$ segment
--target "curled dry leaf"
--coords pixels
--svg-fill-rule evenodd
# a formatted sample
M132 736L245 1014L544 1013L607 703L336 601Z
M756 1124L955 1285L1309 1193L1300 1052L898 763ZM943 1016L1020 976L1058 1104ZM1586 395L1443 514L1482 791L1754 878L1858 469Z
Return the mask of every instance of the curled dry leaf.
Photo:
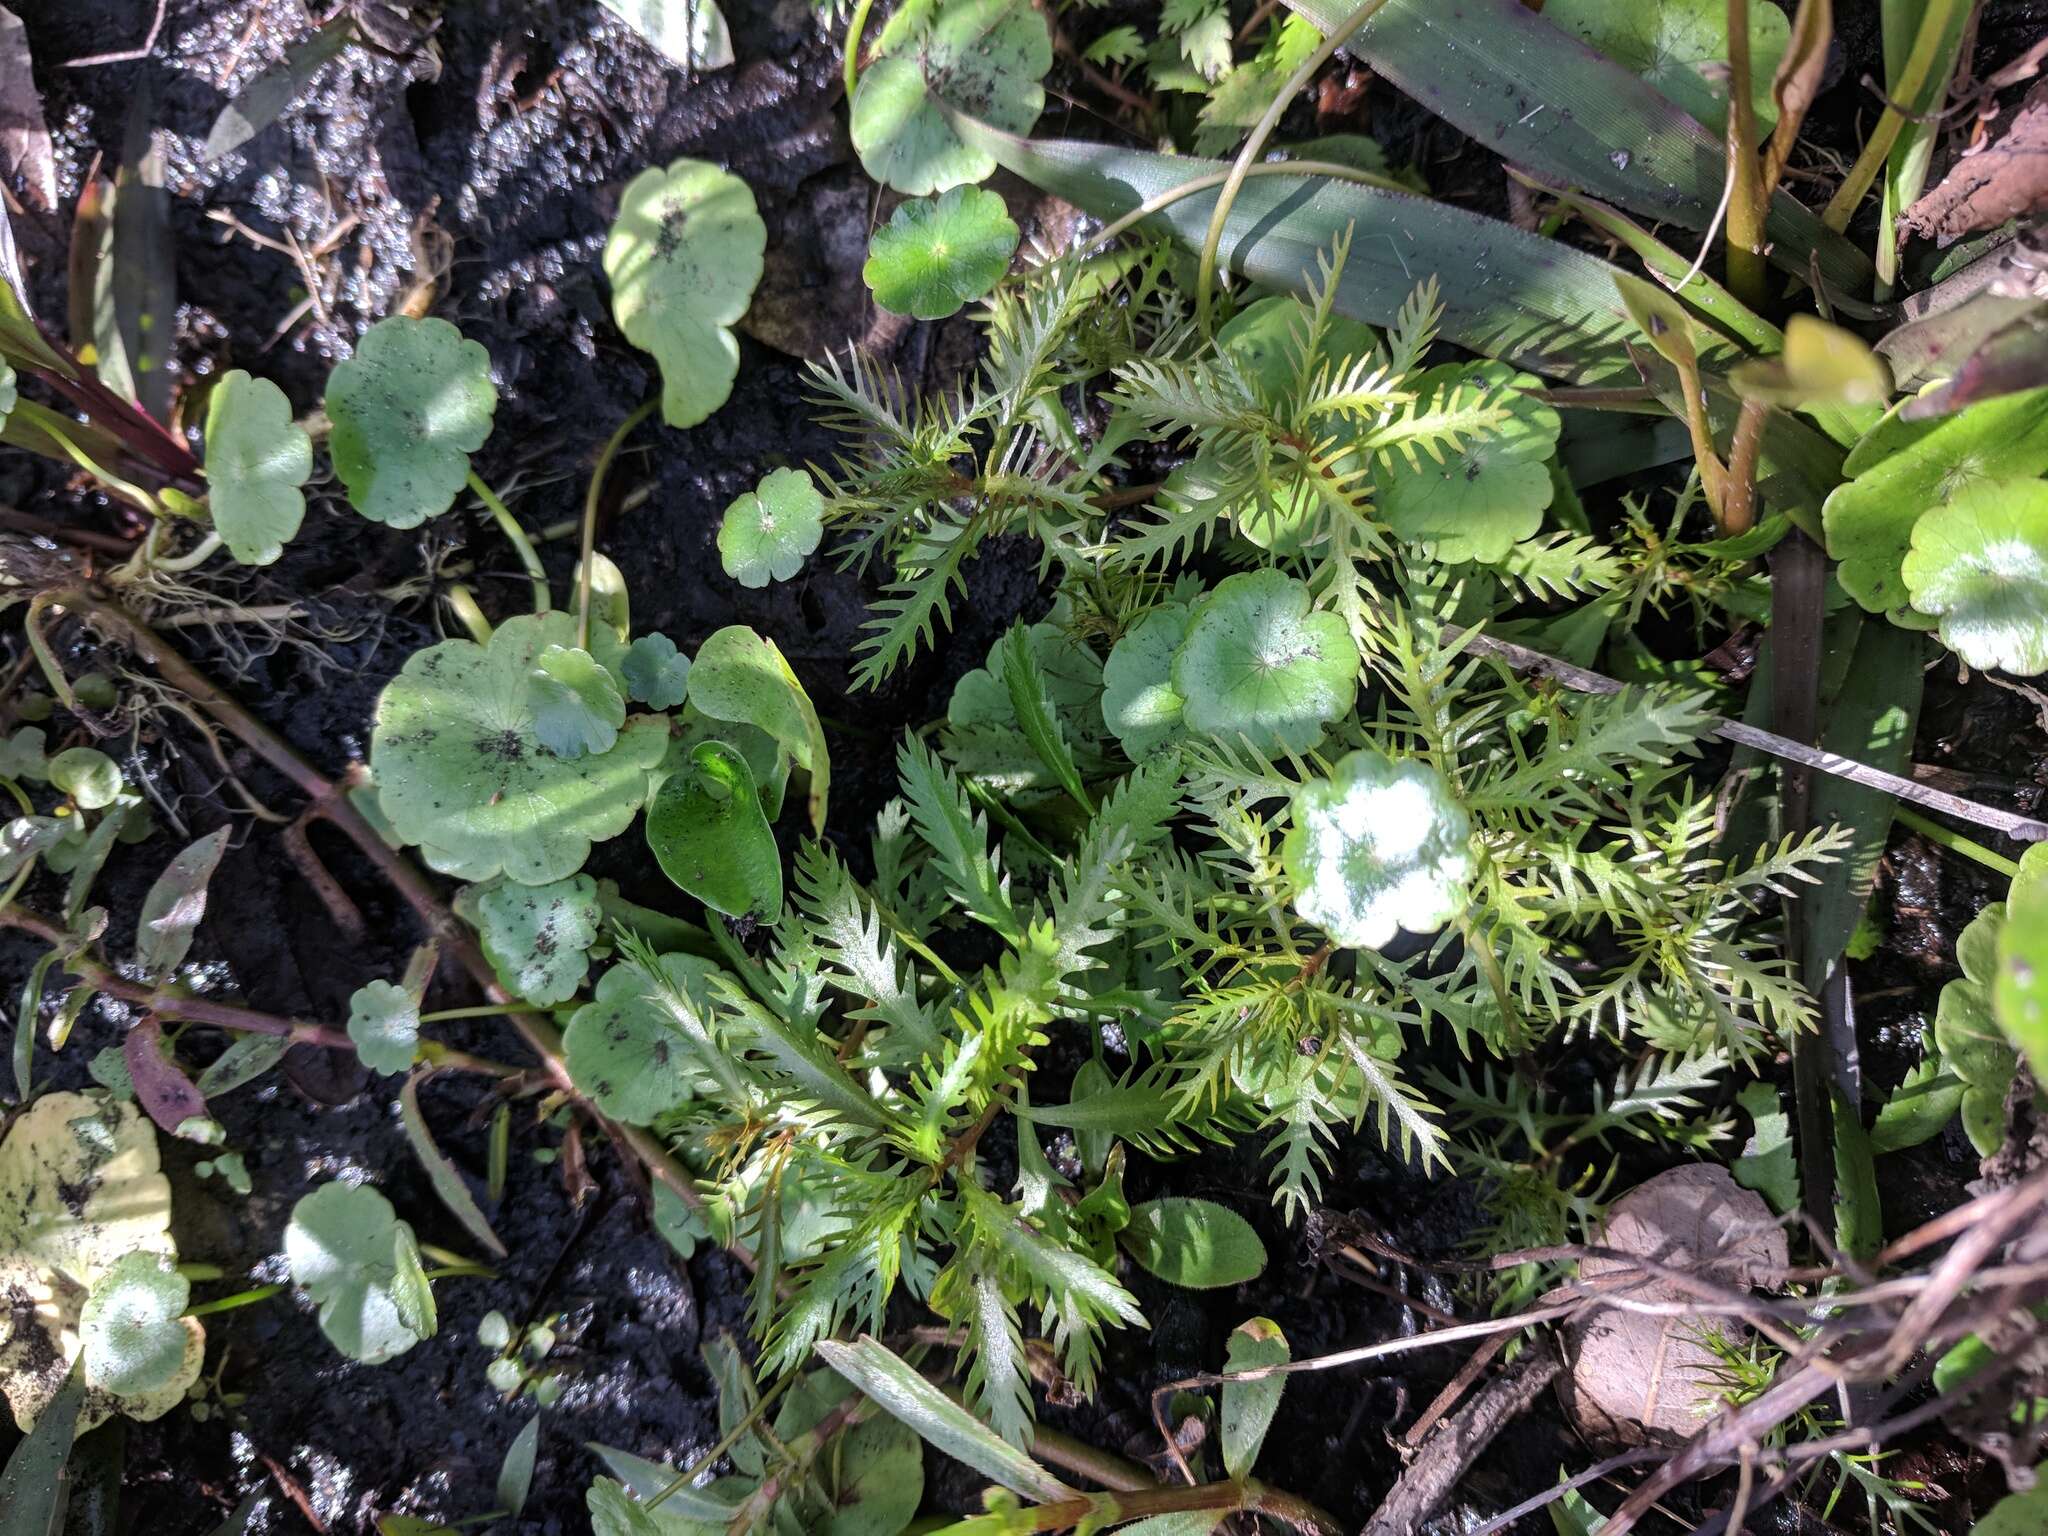
M2048 204L2048 81L2031 89L2003 135L1976 154L1963 157L1935 187L1910 206L1899 219L1902 231L1933 239L1943 246L1976 231L1989 229Z
M1708 1316L1674 1316L1601 1308L1577 1320L1568 1332L1569 1373L1559 1384L1569 1412L1588 1435L1630 1443L1683 1440L1717 1408L1721 1389L1719 1358L1704 1331L1718 1329L1732 1339L1740 1323ZM1670 1170L1640 1184L1609 1207L1599 1245L1693 1272L1720 1285L1738 1288L1774 1284L1789 1263L1786 1240L1766 1203L1718 1165L1696 1164ZM1698 1299L1669 1280L1649 1277L1615 1283L1618 1292L1638 1301L1666 1303ZM1581 1280L1624 1273L1630 1266L1622 1259L1588 1258L1581 1264Z

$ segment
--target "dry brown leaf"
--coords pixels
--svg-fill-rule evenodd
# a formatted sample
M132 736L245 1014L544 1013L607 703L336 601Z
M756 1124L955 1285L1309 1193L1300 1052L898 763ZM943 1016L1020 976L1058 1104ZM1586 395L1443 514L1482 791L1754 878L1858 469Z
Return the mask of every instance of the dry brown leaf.
M1686 1439L1715 1410L1725 1385L1705 1330L1721 1330L1724 1338L1735 1338L1742 1325L1729 1319L1700 1316L1660 1316L1602 1307L1573 1324L1566 1343L1570 1369L1559 1389L1575 1421L1588 1435L1630 1443ZM1610 1206L1599 1244L1677 1268L1692 1269L1721 1284L1740 1287L1774 1284L1788 1263L1788 1246L1765 1201L1737 1185L1724 1167L1702 1164L1674 1169L1644 1182ZM1628 1287L1624 1294L1636 1301L1681 1304L1698 1298L1667 1280L1650 1278ZM1627 1260L1593 1258L1581 1264L1582 1280L1629 1270Z
M1994 227L2048 205L2048 81L2031 89L2001 138L1957 162L1940 183L1909 207L1900 217L1900 228L1946 245L1973 232Z

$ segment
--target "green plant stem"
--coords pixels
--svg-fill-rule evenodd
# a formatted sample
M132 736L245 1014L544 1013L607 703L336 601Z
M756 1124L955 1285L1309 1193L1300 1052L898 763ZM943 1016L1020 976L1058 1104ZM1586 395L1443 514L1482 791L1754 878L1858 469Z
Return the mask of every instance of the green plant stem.
M577 571L578 587L577 646L587 649L589 642L594 547L598 515L603 489L610 467L630 433L650 416L660 402L657 397L645 402L628 415L606 442L594 467L586 495L581 526L580 560Z
M355 1046L346 1033L308 1022L273 1015L214 1000L193 996L173 987L154 987L136 982L81 950L67 959L66 969L88 987L165 1018L246 1033L266 1034L302 1044L353 1051ZM65 927L30 909L12 903L0 908L0 926L27 932L60 950L77 949L78 941Z
M419 1015L418 1022L422 1024L462 1019L542 1013L547 1011L534 1005L516 1004L501 1005L490 1004L433 1011Z
M182 1316L195 1318L218 1314L261 1302L281 1293L289 1288L285 1283L272 1283L239 1292L226 1297L190 1306Z
M472 470L467 477L468 486L484 503L501 531L514 548L531 584L535 613L546 612L553 606L546 574L532 543L507 506L485 482Z
M1243 183L1293 99L1338 50L1354 36L1381 7L1386 0L1365 0L1349 19L1329 35L1286 82L1248 137L1223 181L1200 254L1196 282L1196 310L1201 332L1206 337L1213 334L1212 295L1218 253L1230 212Z
M443 597L453 614L472 640L479 645L487 645L493 632L493 627L477 602L471 589L465 583L454 583L444 590Z
M857 0L849 21L843 50L842 78L846 97L850 105L857 84L860 44L874 0Z
M1975 841L1920 814L1901 804L1894 807L1894 814L1899 822L1930 841L1964 856L2010 880L2018 877L2021 872L2020 865Z
M221 535L216 531L209 531L194 547L183 555L169 558L151 558L152 568L160 572L181 573L195 569L218 551L222 544Z
M1749 0L1727 0L1729 99L1726 134L1727 173L1731 182L1726 228L1726 255L1728 286L1740 302L1755 310L1767 300L1767 264L1764 250L1767 198L1757 154L1750 46Z
M72 610L124 644L270 766L308 795L311 812L341 831L399 894L444 955L465 970L485 997L503 1005L520 1001L506 991L471 933L440 899L430 882L402 852L391 847L349 799L347 783L330 780L123 607L91 589L80 587L44 594L54 605ZM561 1037L544 1015L512 1014L511 1022L538 1059L548 1083L580 1107L613 1142L700 1215L707 1204L695 1181L653 1131L614 1122L591 1103L571 1079L563 1058ZM726 1250L751 1270L757 1265L747 1245L735 1241Z
M1890 99L1876 127L1846 177L1822 213L1823 225L1839 234L1845 228L1882 169L1907 120L1896 104L1914 98L1924 87L1942 50L1943 37L1958 8L1969 0L1928 0L1914 45L1889 94Z
M30 601L23 623L25 636L40 668L60 702L75 714L80 710L79 702L66 674L43 630L44 616L54 604L52 593L40 593Z

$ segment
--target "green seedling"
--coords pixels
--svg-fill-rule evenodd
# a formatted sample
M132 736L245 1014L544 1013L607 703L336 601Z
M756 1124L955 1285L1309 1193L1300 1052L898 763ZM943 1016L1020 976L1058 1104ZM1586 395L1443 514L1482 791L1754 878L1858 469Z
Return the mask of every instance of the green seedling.
M603 267L612 288L614 319L629 341L655 356L662 378L662 416L671 427L689 427L706 419L728 399L738 366L739 350L730 327L744 315L762 272L766 233L751 192L744 181L707 162L685 159L639 173L621 193L620 212L604 246Z

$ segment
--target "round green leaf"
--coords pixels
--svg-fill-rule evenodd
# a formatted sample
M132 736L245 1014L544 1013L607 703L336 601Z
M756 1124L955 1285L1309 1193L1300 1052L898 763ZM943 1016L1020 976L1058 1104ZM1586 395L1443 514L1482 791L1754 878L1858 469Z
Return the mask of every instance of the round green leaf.
M596 990L594 1001L576 1010L564 1034L564 1044L570 1077L608 1116L630 1124L647 1124L691 1099L698 1072L689 1037L677 1023L668 1003L657 997L651 979L634 964L618 964L605 973ZM711 1010L710 979L720 972L715 964L690 955L671 954L660 957L666 979L707 1017Z
M389 1075L409 1071L416 1057L420 1027L418 1001L402 987L381 979L366 983L352 994L348 1033L363 1064L371 1070Z
M543 647L537 658L531 685L534 710L534 733L543 746L564 760L609 752L626 717L625 702L614 676L588 650L556 644Z
M613 290L613 317L628 341L654 355L663 378L663 418L670 426L687 427L705 420L729 398L738 363L738 347L730 327L744 315L762 274L766 232L747 183L709 162L681 158L665 168L650 167L627 184L603 254L603 267Z
M1928 511L1915 525L1901 571L1913 607L1938 619L1940 638L1971 666L2029 676L2048 671L2048 481L2026 480L1982 483L1960 493L1945 506Z
M318 1306L321 1330L344 1356L365 1364L381 1363L408 1350L422 1338L416 1295L417 1274L400 1277L401 1253L416 1250L409 1225L398 1218L385 1197L372 1188L330 1181L300 1199L294 1207L283 1238L291 1277Z
M597 941L603 919L594 880L580 875L536 887L505 881L482 893L478 900L479 934L485 953L501 977L528 1002L544 1006L563 1002L574 996L587 974L589 948Z
M1186 639L1190 611L1180 603L1168 603L1153 610L1117 640L1102 670L1102 711L1106 723L1132 761L1140 761L1182 735L1183 700L1171 685L1172 660Z
M781 856L761 804L751 769L739 750L721 741L705 741L693 748L686 766L664 779L647 813L647 840L665 874L679 887L715 911L734 917L778 914L782 904Z
M1380 948L1392 940L1398 928L1418 933L1432 932L1458 914L1470 869L1471 820L1440 773L1418 761L1397 762L1368 749L1348 753L1337 764L1331 778L1307 781L1293 796L1291 825L1283 841L1283 865L1296 890L1295 909L1346 948Z
M462 878L480 881L501 873L528 885L565 879L581 868L592 843L623 833L646 798L649 772L660 762L667 743L668 723L663 716L636 716L625 723L610 751L569 759L554 754L539 739L534 679L541 652L574 645L575 619L550 613L510 619L495 630L487 647L460 639L417 651L379 699L370 755L381 808L402 841L418 845L432 867ZM594 629L591 638L602 660L605 631Z
M717 541L724 571L747 588L759 588L794 577L821 542L824 499L806 472L800 469L778 468L762 479L756 490L739 496L726 508Z
M243 564L262 565L274 562L302 525L305 503L300 488L312 474L312 441L294 420L289 401L277 385L236 368L223 375L209 396L205 433L208 502L214 525L234 558Z
M883 309L925 320L943 319L990 292L1003 277L1021 236L999 194L959 185L936 197L899 204L888 224L874 234L862 277Z
M1222 581L1195 606L1185 641L1171 664L1171 686L1184 699L1183 720L1188 730L1234 743L1241 734L1262 752L1307 752L1320 741L1328 724L1350 712L1360 658L1343 618L1331 612L1314 612L1306 585L1273 569L1238 573Z
M1561 425L1556 411L1523 390L1538 388L1541 381L1497 362L1429 368L1412 382L1418 398L1448 410L1456 403L1495 399L1506 409L1506 420L1471 432L1461 449L1446 453L1441 463L1424 455L1412 463L1390 453L1374 462L1374 478L1378 511L1399 538L1422 547L1443 563L1500 562L1515 544L1537 533L1555 489L1548 466L1555 453Z
M1118 1240L1142 1267L1172 1284L1195 1289L1226 1287L1252 1280L1265 1269L1267 1254L1255 1230L1240 1214L1213 1202L1189 1197L1171 1197L1132 1205L1130 1224L1118 1233Z
M190 1297L190 1285L169 1260L157 1253L137 1252L124 1255L96 1281L80 1313L80 1333L89 1383L120 1396L132 1396L161 1389L178 1376L185 1360L188 1332L181 1318Z
M870 1415L845 1432L838 1455L818 1461L828 1512L811 1529L814 1536L900 1536L919 1510L924 1489L923 1447L915 1428L887 1413ZM777 1439L786 1445L815 1426L858 1389L834 1372L820 1369L799 1378L779 1406L773 1426Z
M1929 421L1908 421L1888 416L1851 449L1842 471L1852 478L1831 491L1821 510L1828 553L1837 561L1840 583L1867 611L1887 613L1895 622L1931 627L1910 607L1901 569L1917 523L1924 514L1986 481L2030 479L2048 469L2048 391L2035 390L1982 401L1956 414Z
M497 400L487 351L444 320L393 316L373 325L358 345L354 356L333 368L325 408L332 424L328 449L353 506L372 521L409 529L447 510L467 480L470 455L488 439Z
M1216 346L1235 360L1263 402L1269 405L1284 401L1298 389L1305 371L1311 375L1325 364L1335 374L1375 350L1379 340L1372 328L1345 315L1332 313L1326 324L1312 366L1304 371L1302 355L1312 317L1308 307L1292 295L1281 294L1259 299L1238 312L1216 332Z
M1635 0L1618 4L1611 0L1550 0L1543 8L1543 20L1576 36L1645 81L1700 122L1719 132L1725 127L1727 111L1728 8L1725 0ZM1749 5L1752 97L1759 130L1768 131L1777 118L1771 83L1790 40L1790 20L1773 4Z
M1028 134L1044 105L1040 83L1052 63L1051 36L1045 17L1026 0L945 0L929 23L912 37L903 51L872 62L860 76L851 107L851 134L863 168L878 181L915 197L986 179L996 168L992 155L964 143L949 122L941 102L1004 131Z
M1969 1536L2035 1536L2048 1526L2048 1481L2043 1481L2026 1491L2007 1494L1973 1525Z
M665 634L651 633L634 640L621 663L620 670L632 698L657 710L670 710L682 705L686 698L691 662Z
M112 804L121 791L122 779L119 767L111 758L93 748L73 747L48 760L47 772L50 783L68 796L83 810L98 810Z

